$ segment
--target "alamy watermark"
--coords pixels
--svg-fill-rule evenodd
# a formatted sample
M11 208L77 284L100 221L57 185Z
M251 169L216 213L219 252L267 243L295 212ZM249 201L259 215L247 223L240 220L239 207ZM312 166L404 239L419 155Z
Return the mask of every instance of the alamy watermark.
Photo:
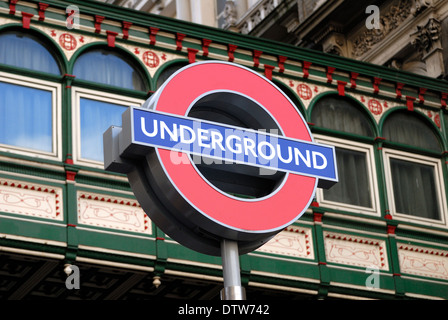
M75 266L77 265L66 264L64 267L64 272L66 273L67 277L66 282L65 280L65 285L68 290L76 289L80 289L80 272L79 267Z
M67 14L66 21L66 27L71 30L72 29L79 29L80 27L80 12L79 8L75 5L70 5L66 7L66 16Z
M367 18L365 22L365 24L366 28L370 30L373 29L380 29L380 10L378 6L374 5L369 5L368 7L367 5L365 12L366 14L370 14Z
M367 267L365 271L366 274L369 274L366 279L365 284L366 288L370 290L379 289L380 287L380 272L378 267L373 265L368 267Z

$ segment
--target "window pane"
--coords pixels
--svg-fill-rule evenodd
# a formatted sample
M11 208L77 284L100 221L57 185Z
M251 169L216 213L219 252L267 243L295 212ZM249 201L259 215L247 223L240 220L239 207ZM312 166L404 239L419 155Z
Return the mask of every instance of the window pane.
M48 152L53 152L52 139L52 132L53 128L52 119L52 92L13 84L0 82L0 143L25 148Z
M51 54L44 46L38 38L31 35L19 32L7 32L0 35L0 63L33 70L55 74L60 74L60 71L55 59Z
M421 217L433 219L440 219L436 184L435 183L435 171L433 166L402 160L391 158L390 160L395 206L396 212Z
M145 87L143 79L140 73L120 56L117 53L103 49L96 49L83 54L76 60L74 67L74 74L77 78L103 84L129 89L144 91Z
M358 105L346 98L330 95L332 96L325 96L318 101L313 108L311 120L315 125L325 128L365 136L373 136L373 130L369 119L363 112Z
M338 170L339 182L329 189L323 191L324 199L327 200L365 207L372 207L372 201L370 196L371 192L370 183L367 166L367 153L341 148L336 148L336 154Z
M441 146L433 130L417 116L407 111L400 111L392 114L385 120L383 131L383 134L385 138L391 141L405 144L421 148L434 150L437 151L441 151Z
M80 100L80 114L81 136L81 158L98 161L103 161L103 134L111 125L121 126L121 115L126 110L125 106L88 99L82 98Z

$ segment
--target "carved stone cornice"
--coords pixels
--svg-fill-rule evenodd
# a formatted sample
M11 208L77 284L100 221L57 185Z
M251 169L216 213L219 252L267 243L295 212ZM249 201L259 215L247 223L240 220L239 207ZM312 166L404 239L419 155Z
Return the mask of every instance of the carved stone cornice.
M225 22L224 23L222 27L225 29L234 26L237 20L237 11L234 0L227 0L223 11L223 17Z
M388 8L388 12L380 15L380 29L367 29L352 41L352 55L356 58L361 56L372 48L376 44L385 38L390 33L397 28L404 21L410 16L414 1L412 0L398 0Z
M411 8L411 12L415 17L427 8L432 5L432 0L414 0L414 4L412 10Z
M279 6L282 1L280 0L263 0L260 1L238 21L236 26L239 31L243 34L248 34L259 24L273 11Z
M417 31L411 35L411 44L418 49L421 53L428 53L434 49L440 47L440 42L441 24L438 20L434 18L430 18L424 26L417 26Z

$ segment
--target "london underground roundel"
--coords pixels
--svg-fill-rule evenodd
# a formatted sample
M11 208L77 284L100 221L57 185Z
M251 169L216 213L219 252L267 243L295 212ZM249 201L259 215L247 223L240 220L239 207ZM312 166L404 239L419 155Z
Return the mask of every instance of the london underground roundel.
M112 127L104 134L105 168L112 171L127 173L132 190L148 216L169 236L187 247L206 254L220 255L220 239L230 239L238 242L240 254L250 252L260 246L303 214L312 200L317 186L327 188L337 182L337 175L334 148L315 143L306 122L288 97L271 82L264 77L249 69L232 63L213 61L192 64L176 71L141 108L131 107L123 114L122 128Z

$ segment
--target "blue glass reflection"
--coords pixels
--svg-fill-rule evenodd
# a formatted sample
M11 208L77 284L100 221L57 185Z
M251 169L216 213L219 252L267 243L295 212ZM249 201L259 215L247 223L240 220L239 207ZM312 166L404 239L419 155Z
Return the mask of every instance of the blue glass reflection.
M18 147L37 150L47 152L53 152L52 139L52 132L53 128L52 119L52 92L3 82L0 82L0 143Z
M113 52L101 49L96 49L83 54L76 60L73 71L74 75L79 79L81 79L108 85L129 89L144 91L144 83L142 78L138 71L132 67L129 63L124 60L117 54Z
M80 115L81 137L81 157L84 159L99 161L103 162L103 134L111 125L121 126L121 115L126 110L125 106L83 98L80 98Z
M0 64L6 64L12 66L24 68L54 74L60 74L60 70L56 61L49 51L34 37L20 32L7 32L0 35Z

